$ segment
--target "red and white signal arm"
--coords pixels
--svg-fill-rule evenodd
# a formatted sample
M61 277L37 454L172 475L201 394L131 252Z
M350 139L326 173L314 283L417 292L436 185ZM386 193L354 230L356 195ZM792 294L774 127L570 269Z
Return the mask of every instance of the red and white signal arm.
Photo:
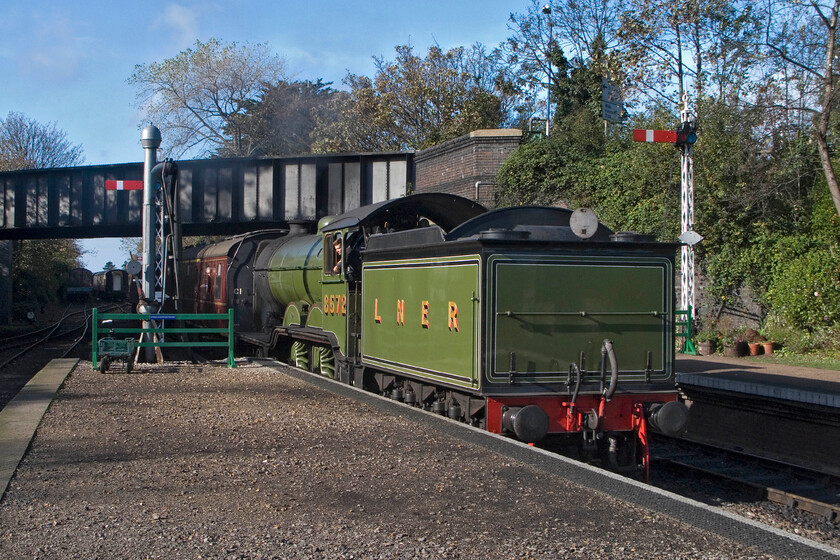
M633 129L633 140L640 142L651 142L672 143L676 143L677 139L677 133L673 131L642 129Z
M126 190L143 190L143 180L105 180L105 186L106 190L115 190L119 191Z

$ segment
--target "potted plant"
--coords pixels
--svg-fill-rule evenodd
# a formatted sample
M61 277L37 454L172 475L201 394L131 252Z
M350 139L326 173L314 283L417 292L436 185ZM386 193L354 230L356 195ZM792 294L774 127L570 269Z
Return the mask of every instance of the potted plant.
M756 356L760 354L762 350L762 345L765 339L758 331L752 328L749 328L744 331L743 336L748 345L750 356Z
M710 330L701 330L696 336L698 353L705 356L712 355L716 350L716 344L719 338L718 333Z
M739 357L739 345L734 334L725 334L720 337L720 341L723 347L723 353L725 357Z

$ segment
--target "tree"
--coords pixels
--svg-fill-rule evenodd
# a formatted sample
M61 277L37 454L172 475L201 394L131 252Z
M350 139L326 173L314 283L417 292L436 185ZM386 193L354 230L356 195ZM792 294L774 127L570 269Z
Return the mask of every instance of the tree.
M237 121L244 132L240 145L248 147L249 156L279 156L311 153L312 149L312 133L320 117L321 121L333 122L336 118L331 100L339 93L320 80L315 82L307 81L281 81L275 84L263 84L260 98L248 104L243 115ZM217 153L222 156L235 155L235 146L226 144Z
M617 26L619 10L622 4L621 0L565 0L546 4L534 0L525 14L511 14L508 27L514 33L505 43L502 50L509 65L514 68L519 87L530 94L532 101L530 115L546 113L546 103L563 103L564 97L563 90L571 72L576 69L587 68L597 77L598 88L597 95L598 99L597 114L600 119L600 89L602 75L620 83L623 74L614 52L618 43ZM563 113L563 108L559 106L553 116L553 121L558 123L558 113ZM550 100L542 100L542 92L547 88L550 92Z
M27 169L65 167L84 164L83 150L81 145L72 146L65 132L57 128L56 123L42 124L28 118L21 113L10 112L5 120L0 120L0 171Z
M826 3L811 0L806 2L770 1L765 12L766 21L764 45L770 57L778 63L771 68L772 78L785 80L786 91L791 88L798 94L786 108L795 112L803 111L814 118L813 135L817 144L821 165L835 208L840 216L840 187L831 160L833 148L830 137L832 112L838 101L838 66L840 59L837 42L840 0Z
M316 151L397 150L426 148L481 128L496 128L506 121L505 108L511 106L505 102L513 95L496 56L489 56L479 45L469 49L458 47L445 52L435 45L430 48L425 58L415 55L411 46L397 46L395 61L375 58L377 73L375 79L349 74L343 82L351 89L347 95L334 97L330 109L339 119L331 122L319 116L314 145Z
M748 71L752 59L746 46L749 38L755 31L756 22L750 2L739 0L688 0L676 3L665 0L630 0L621 14L621 59L636 93L643 98L666 100L676 107L680 105L688 92L695 101L703 98L705 88L711 79L730 85L740 85Z
M223 44L217 39L211 39L206 43L197 40L194 49L188 49L163 62L137 65L128 83L138 87L137 99L148 119L165 131L164 139L166 147L175 158L188 154L205 156L223 148L228 155L250 156L252 147L247 138L251 135L245 126L250 120L242 118L247 109L259 96L265 84L275 84L284 78L285 62L264 44L253 45Z
M116 269L116 265L111 261L107 261L103 267L103 271L111 271Z
M142 238L122 238L119 245L120 251L124 254L128 254L129 256L127 260L135 260L142 252L142 246L143 242Z
M629 230L656 235L662 239L674 239L678 233L679 166L674 164L673 153L661 146L619 140L610 142L598 150L575 147L577 139L559 131L548 138L524 144L516 150L500 169L496 177L498 202L502 205L513 204L544 204L575 208L584 206L593 209L601 220L616 231Z
M12 262L12 285L15 298L24 305L43 305L57 299L59 287L70 269L80 266L81 248L76 240L24 240L14 242ZM44 125L28 118L20 113L10 112L7 118L0 122L0 170L7 171L22 169L49 168L79 165L85 162L81 145L73 146L66 137L66 133L57 128L55 123Z
M82 252L76 240L59 239L55 240L27 240L15 241L12 279L15 299L22 304L35 305L43 305L57 299L60 286L66 281L68 271L81 265L80 259Z

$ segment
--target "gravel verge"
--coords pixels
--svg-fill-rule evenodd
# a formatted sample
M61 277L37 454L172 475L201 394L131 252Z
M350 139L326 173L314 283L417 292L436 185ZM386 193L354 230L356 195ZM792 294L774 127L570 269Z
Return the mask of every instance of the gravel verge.
M320 389L269 368L247 363L234 369L183 364L159 366L138 364L135 374L99 374L83 361L70 377L47 413L0 506L0 557L5 558L512 558L771 558L752 549L524 465L396 415L387 414Z

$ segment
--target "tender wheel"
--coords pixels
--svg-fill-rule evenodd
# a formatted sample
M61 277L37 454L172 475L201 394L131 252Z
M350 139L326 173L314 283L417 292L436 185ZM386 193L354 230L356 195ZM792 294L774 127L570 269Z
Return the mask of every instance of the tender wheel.
M99 369L100 373L106 373L109 367L110 363L110 358L108 357L102 357L99 364Z
M292 345L290 355L290 361L289 363L295 367L302 369L309 370L309 348L306 343L299 341L295 341Z

